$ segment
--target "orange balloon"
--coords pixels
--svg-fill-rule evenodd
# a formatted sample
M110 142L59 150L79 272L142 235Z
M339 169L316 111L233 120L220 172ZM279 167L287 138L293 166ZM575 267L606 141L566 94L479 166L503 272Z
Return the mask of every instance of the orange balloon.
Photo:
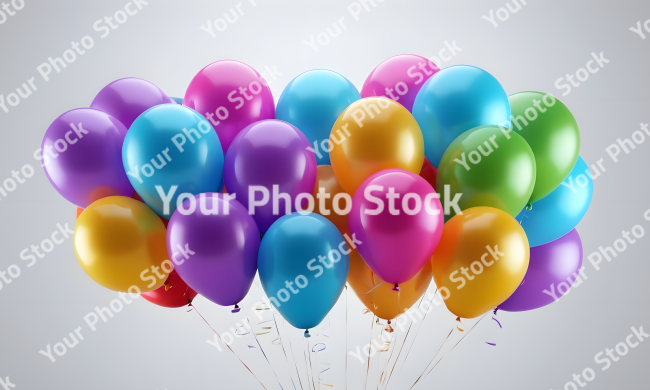
M367 97L354 102L347 107L335 122L331 131L329 140L331 149L329 153L331 164L341 186L348 194L353 195L357 188L370 176L377 172L391 168L400 168L418 174L422 170L424 155L424 145L422 133L416 120L406 108L394 101L383 97Z
M340 214L336 212L332 206L334 197L338 194L345 194L345 192L339 183L330 165L319 165L317 168L317 177L314 189L312 195L315 201L314 212L323 216L332 222L339 230L343 234L349 234L347 218L348 213ZM319 200L317 195L321 187L325 193L329 195L329 199L324 199L323 209L321 209ZM346 204L345 200L337 199L339 209L345 211ZM351 207L351 198L349 204Z
M432 258L432 268L436 284L447 307L453 314L465 318L474 318L495 308L509 298L521 284L528 268L530 252L527 236L519 223L509 214L499 209L488 207L475 207L467 209L450 219L444 226L442 238Z
M426 263L422 269L410 280L399 285L400 292L393 291L393 285L384 282L383 284L367 294L375 286L383 282L380 278L376 276L363 260L357 251L350 252L350 265L348 277L348 282L355 293L365 306L379 318L387 320L391 320L404 313L423 296L430 284L432 279L432 269L430 263Z

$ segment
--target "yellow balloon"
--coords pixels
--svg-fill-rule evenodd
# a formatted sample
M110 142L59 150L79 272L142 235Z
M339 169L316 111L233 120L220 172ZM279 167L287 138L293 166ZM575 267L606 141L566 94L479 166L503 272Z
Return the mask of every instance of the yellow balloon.
M377 172L391 168L401 168L419 175L424 159L424 145L422 133L416 120L406 108L392 100L382 97L368 97L354 102L344 110L335 123L330 134L330 142L332 149L329 154L332 167L342 187L348 194L353 195L357 188L370 176Z
M400 293L392 290L393 284L384 283L368 294L365 294L377 285L383 282L380 278L373 274L372 270L366 264L357 251L353 251L350 255L350 266L348 276L348 282L355 293L366 307L378 317L387 320L391 320L405 312L423 296L429 286L432 279L432 271L430 263L426 263L422 269L410 280L399 285Z
M334 197L338 194L345 194L345 192L339 183L330 165L319 165L317 168L317 176L316 181L312 195L315 200L314 212L323 216L332 222L339 230L343 234L349 233L347 218L347 213L341 214L335 212L332 205ZM324 209L321 209L319 200L317 195L321 187L325 193L330 197L324 200ZM347 206L344 200L337 198L339 210L345 211Z
M163 285L173 265L168 259L166 244L166 228L156 213L145 204L131 198L116 196L111 196L95 201L83 211L76 222L73 240L77 259L84 271L97 283L111 290L125 292L147 292L155 290ZM159 267L158 271L151 267Z
M455 315L465 318L474 318L496 307L510 297L521 284L528 268L530 252L527 236L518 222L509 214L501 210L489 207L475 207L464 210L462 214L456 215L445 224L441 241L432 258L432 265L435 282L448 309Z

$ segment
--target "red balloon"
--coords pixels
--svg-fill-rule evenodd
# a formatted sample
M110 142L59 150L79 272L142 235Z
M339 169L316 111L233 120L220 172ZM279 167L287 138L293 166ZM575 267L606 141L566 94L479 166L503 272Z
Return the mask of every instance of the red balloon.
M173 308L177 308L185 306L191 303L196 296L198 294L186 284L174 270L169 275L163 286L151 292L142 293L141 296L150 302L163 307Z
M436 186L437 170L425 156L422 168L418 175L425 179L437 192Z

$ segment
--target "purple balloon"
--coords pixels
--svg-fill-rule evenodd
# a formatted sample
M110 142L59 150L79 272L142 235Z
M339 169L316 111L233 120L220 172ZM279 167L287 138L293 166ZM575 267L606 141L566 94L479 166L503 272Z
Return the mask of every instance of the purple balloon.
M88 108L70 110L58 117L48 128L43 139L41 153L42 162L47 177L59 194L78 207L85 208L94 201L104 197L117 195L131 197L134 191L123 168L122 159L122 146L127 130L120 121L106 113Z
M583 261L583 250L581 241L578 232L574 229L562 237L549 243L539 246L530 248L530 256L529 267L522 283L509 299L499 305L499 309L512 312L524 311L536 309L550 304L560 297L566 294L577 278Z
M292 125L283 121L271 119L256 122L246 127L235 137L225 157L224 180L227 192L236 194L236 198L249 210L249 186L262 186L268 190L269 200L265 205L256 206L251 212L261 232L267 231L274 221L286 214L285 201L276 196L278 205L278 213L273 214L273 185L279 186L276 192L289 194L291 204L289 213L296 211L295 199L300 193L312 194L316 179L316 161L315 154L307 149L311 145L302 132ZM254 197L257 202L263 200L263 193L257 192Z
M137 78L123 78L112 82L103 88L97 95L91 103L90 107L107 113L113 116L123 123L127 130L136 118L145 111L154 106L162 104L174 103L174 101L169 97L159 88L151 82Z
M260 233L253 219L239 202L220 193L205 193L196 195L188 199L173 214L167 227L167 249L174 263L174 269L184 282L199 294L222 306L228 306L240 303L247 294L251 286L257 270L257 259L260 242Z

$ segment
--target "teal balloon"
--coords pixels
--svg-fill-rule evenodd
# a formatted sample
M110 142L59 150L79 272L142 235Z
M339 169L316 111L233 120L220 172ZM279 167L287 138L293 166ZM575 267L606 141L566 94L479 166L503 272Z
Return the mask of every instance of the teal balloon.
M558 187L547 196L532 204L532 208L528 210L524 209L516 218L521 224L527 235L531 247L543 245L561 238L575 228L588 210L593 195L593 182L589 168L582 157L578 157L577 162L568 176Z
M137 117L129 129L124 140L122 151L123 166L131 183L135 190L149 207L162 217L169 219L176 209L178 197L185 192L193 195L210 192L222 192L224 157L219 139L213 127L205 118L195 111L185 106L174 104L162 104L149 109Z
M418 93L415 100L412 112L421 129L423 134L426 158L437 168L446 149L456 138L466 131L479 126L490 125L498 125L509 128L511 112L507 94L498 81L489 73L477 67L465 65L458 65L443 69L427 80Z
M170 97L174 102L178 104L182 104L183 100L182 98L174 97Z
M286 87L279 99L276 110L276 119L282 120L295 126L307 137L311 144L311 148L315 151L318 165L330 165L328 148L332 149L326 140L330 137L330 133L337 118L350 104L360 99L360 95L357 89L351 82L341 75L329 70L319 69L305 72L293 79Z
M344 238L334 224L320 215L313 213L303 215L295 212L276 220L263 237L258 256L258 269L263 288L272 304L291 325L299 329L308 329L316 327L326 316L339 298L345 286L349 268L348 248Z

